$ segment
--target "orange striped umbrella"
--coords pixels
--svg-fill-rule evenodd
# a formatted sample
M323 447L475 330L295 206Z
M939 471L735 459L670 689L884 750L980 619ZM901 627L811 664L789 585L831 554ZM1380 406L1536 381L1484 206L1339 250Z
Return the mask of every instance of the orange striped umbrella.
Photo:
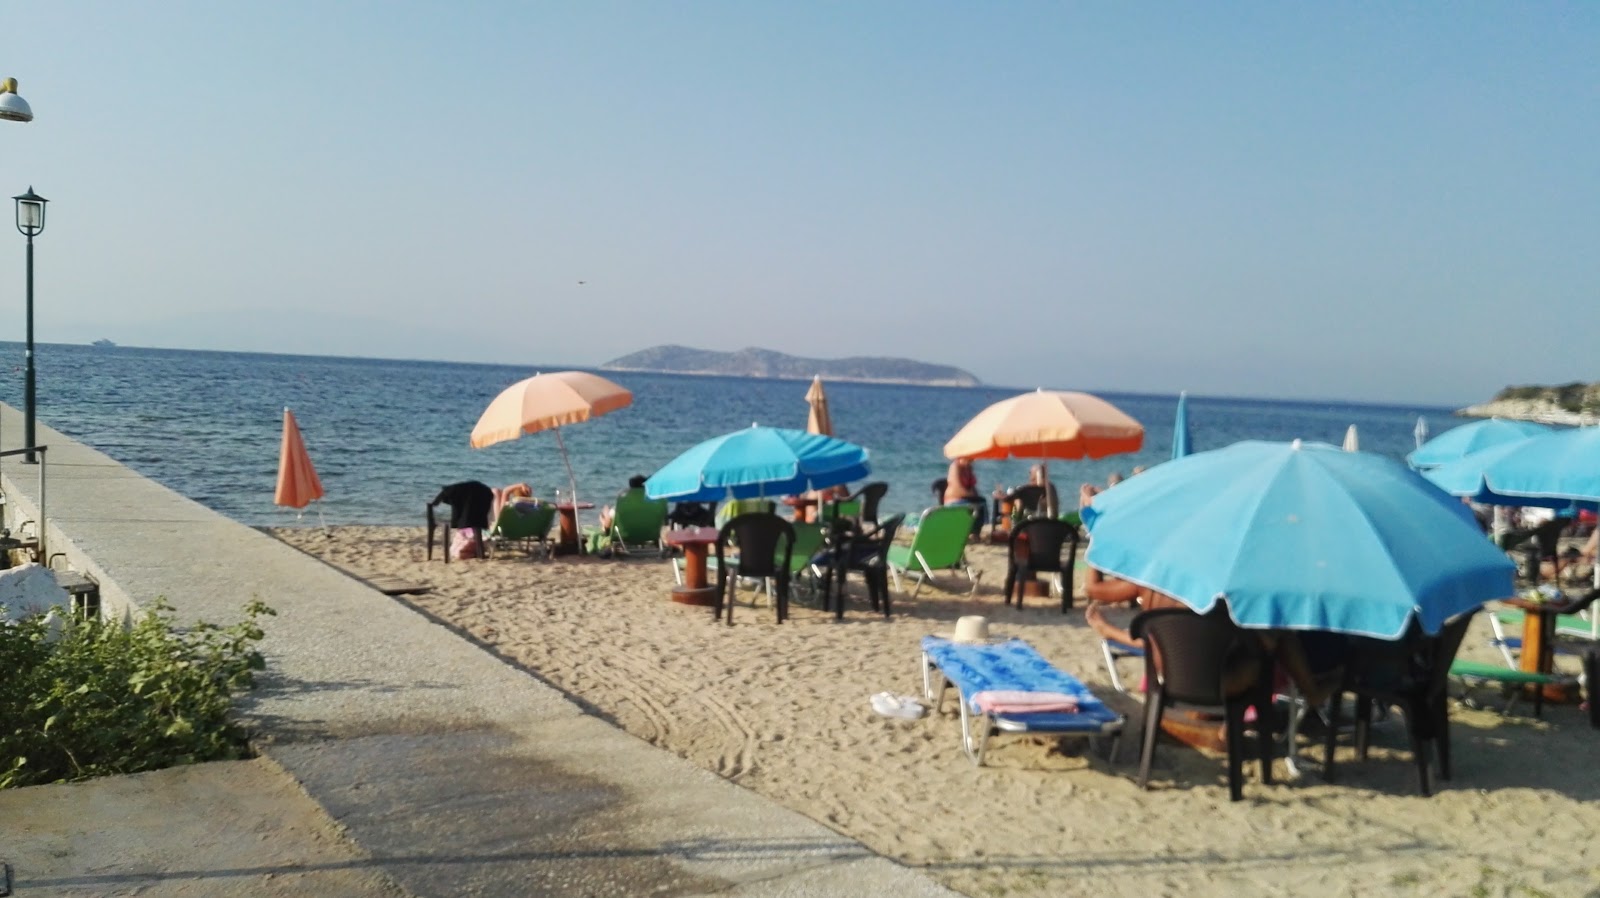
M572 502L576 504L576 482L560 431L561 426L585 421L631 405L633 396L629 390L603 377L586 372L566 371L538 374L508 387L492 400L471 432L470 443L473 448L482 448L529 433L550 429L554 430L573 493Z
M276 505L304 509L310 502L323 496L324 490L307 452L300 430L291 411L286 406L284 413L280 460L274 499Z

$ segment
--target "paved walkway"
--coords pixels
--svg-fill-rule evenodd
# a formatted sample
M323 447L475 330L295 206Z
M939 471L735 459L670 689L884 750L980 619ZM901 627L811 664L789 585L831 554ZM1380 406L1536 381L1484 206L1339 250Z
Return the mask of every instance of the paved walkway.
M263 783L291 776L352 842L359 861L333 865L387 878L388 882L349 885L392 894L395 885L417 896L474 895L894 895L898 898L954 895L921 874L876 855L846 837L585 714L564 696L379 592L253 529L229 520L40 425L47 452L47 550L101 581L106 607L116 614L161 596L175 607L178 621L234 622L247 599L260 598L279 613L266 622L269 672L244 709L261 733ZM209 865L186 830L173 828L171 854L125 853L126 866L103 856L68 856L44 860L49 876L30 875L29 860L17 855L19 895L95 893L189 877ZM38 470L11 456L0 461L9 524L38 517ZM17 448L23 429L17 410L0 406L0 448ZM5 827L30 813L13 794L0 805L0 857L7 857ZM62 786L21 791L46 803ZM176 869L148 860L153 856L183 859ZM205 795L203 771L187 787ZM116 832L117 818L93 823Z

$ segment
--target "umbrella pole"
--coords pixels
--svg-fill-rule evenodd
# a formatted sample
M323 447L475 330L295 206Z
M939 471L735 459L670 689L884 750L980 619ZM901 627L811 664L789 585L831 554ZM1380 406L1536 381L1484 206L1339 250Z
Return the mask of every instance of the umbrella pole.
M568 474L571 491L571 500L575 511L578 500L577 496L575 476L571 467L567 451L561 433L561 427L553 427L554 431L566 470Z

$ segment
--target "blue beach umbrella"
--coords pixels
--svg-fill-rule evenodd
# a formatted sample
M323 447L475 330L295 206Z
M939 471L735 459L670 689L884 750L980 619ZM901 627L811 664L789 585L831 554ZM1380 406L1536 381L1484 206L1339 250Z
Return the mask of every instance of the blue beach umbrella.
M716 501L727 497L746 498L796 494L861 479L870 472L867 450L850 442L805 431L754 426L708 440L689 449L647 479L644 491L651 498L685 501Z
M1446 619L1513 593L1513 563L1483 537L1469 509L1400 463L1372 453L1348 452L1327 444L1248 441L1160 465L1097 496L1082 515L1092 534L1085 561L1098 569L1171 596L1204 613L1223 600L1236 623L1250 628L1320 630L1398 639L1415 617L1427 633L1436 633Z
M1591 427L1548 432L1476 452L1425 473L1431 480L1447 492L1489 504L1554 507L1561 508L1576 504L1589 507L1600 500L1600 428Z
M1422 469L1447 464L1474 453L1502 444L1519 442L1530 437L1551 432L1551 427L1532 422L1493 418L1480 420L1451 429L1424 443L1405 458L1412 467Z
M1187 392L1181 392L1178 401L1174 427L1172 458L1177 459L1187 456L1191 453L1191 436L1188 418L1187 405Z

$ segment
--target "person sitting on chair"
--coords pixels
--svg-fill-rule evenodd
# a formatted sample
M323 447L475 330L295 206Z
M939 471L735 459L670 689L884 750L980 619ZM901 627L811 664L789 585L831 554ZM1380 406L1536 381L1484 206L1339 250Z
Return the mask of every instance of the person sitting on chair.
M987 501L979 494L977 479L972 467L970 458L958 458L950 463L942 505L970 505L974 513L974 522L973 533L977 534L988 520Z

